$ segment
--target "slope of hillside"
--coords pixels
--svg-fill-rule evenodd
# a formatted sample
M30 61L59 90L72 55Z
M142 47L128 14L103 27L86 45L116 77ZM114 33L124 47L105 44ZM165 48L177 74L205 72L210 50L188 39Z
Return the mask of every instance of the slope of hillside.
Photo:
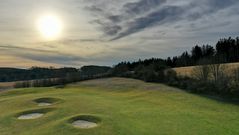
M231 104L210 99L196 95L190 94L175 88L169 87L161 84L145 83L141 81L131 79L115 78L101 79L82 82L69 85L61 89L52 87L46 88L40 88L18 89L0 93L0 135L11 135L15 134L22 135L95 135L173 135L210 135L214 134L219 135L234 135L239 134L239 106L235 104ZM98 122L98 127L87 129L74 128L71 124L72 120L78 116L96 117ZM28 120L22 120L16 119L22 114L32 112L45 114L38 119ZM49 106L39 106L35 101L48 100L53 103Z
M190 67L185 67L173 68L173 70L175 70L177 74L177 75L182 76L187 76L191 77L192 75L193 69L197 66L192 66ZM222 64L223 67L227 73L232 74L233 70L239 68L239 63L231 63L227 64Z

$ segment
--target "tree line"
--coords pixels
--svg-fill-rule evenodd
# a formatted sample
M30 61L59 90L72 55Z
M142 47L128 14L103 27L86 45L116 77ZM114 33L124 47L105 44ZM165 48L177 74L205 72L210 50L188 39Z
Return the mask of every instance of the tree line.
M111 67L103 66L83 66L83 67L79 69L75 69L75 71L73 72L68 72L63 76L56 78L44 78L32 80L22 81L16 83L14 87L16 88L20 88L37 87L43 87L56 86L57 88L61 88L65 86L66 84L70 83L77 82L85 80L93 79L106 77L110 76Z
M171 57L173 58L169 57L165 60L168 66L173 67L179 67L190 66L201 65L204 61L204 64L206 60L208 64L226 63L239 62L239 37L234 38L228 37L230 38L225 38L221 39L217 42L215 47L214 47L210 45L203 45L201 46L197 45L192 48L191 52L186 51L184 52L179 56Z
M205 64L215 64L226 63L239 62L239 37L238 37L234 39L230 37L229 38L225 38L221 39L217 42L216 46L214 47L210 45L203 45L201 46L197 45L192 48L191 52L186 51L184 52L179 56L169 57L166 59L154 58L143 60L139 60L135 62L122 62L114 66L115 70L115 71L119 72L128 71L126 70L133 71L137 70L136 66L137 67L146 67L150 65L155 65L159 64L164 66L173 68L176 67L180 67L193 66Z
M111 67L101 66L85 66L79 69L75 68L55 68L51 67L47 68L37 67L33 67L29 69L25 69L5 68L0 68L0 82L4 82L21 81L34 80L45 79L60 78L64 78L68 76L79 76L82 78L90 77L104 73L111 69Z

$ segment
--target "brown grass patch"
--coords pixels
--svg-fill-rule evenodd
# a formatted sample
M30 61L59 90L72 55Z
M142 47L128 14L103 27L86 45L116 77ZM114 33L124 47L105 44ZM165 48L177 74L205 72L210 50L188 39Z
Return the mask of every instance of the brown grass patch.
M187 67L173 68L174 72L175 70L177 74L179 76L185 76L192 77L192 75L193 69L197 66L190 66L192 67ZM228 64L222 64L225 69L225 72L229 74L230 75L234 74L233 73L233 70L237 69L238 67L239 69L239 63L230 63Z

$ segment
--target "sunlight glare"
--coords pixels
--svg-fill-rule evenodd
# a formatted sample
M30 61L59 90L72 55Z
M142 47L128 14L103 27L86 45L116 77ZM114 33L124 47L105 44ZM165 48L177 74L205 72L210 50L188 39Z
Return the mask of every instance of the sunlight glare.
M37 25L38 29L44 38L49 39L56 39L60 34L62 30L62 23L60 19L56 16L52 15L47 15L40 17L37 23Z

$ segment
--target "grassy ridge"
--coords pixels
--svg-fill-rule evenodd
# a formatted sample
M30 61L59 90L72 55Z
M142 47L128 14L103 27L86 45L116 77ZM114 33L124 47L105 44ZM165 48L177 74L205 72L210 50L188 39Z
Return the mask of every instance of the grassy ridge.
M173 68L174 71L176 71L177 75L181 76L185 76L192 77L192 75L193 69L197 66L192 66L188 67L185 67ZM231 63L227 64L222 64L223 68L225 68L225 72L229 74L230 75L234 74L233 73L233 70L237 69L238 67L239 69L239 63Z
M174 88L159 84L145 83L141 81L130 79L113 78L109 79L104 79L88 81L70 85L63 89L47 88L39 88L19 89L0 93L0 135L10 135L14 134L23 135L80 135L151 135L170 135L174 134L191 135L208 135L213 134L222 135L226 134L231 135L239 134L239 106L218 101L190 94ZM101 122L99 127L92 129L83 130L74 128L69 124L69 120L81 114L99 117ZM52 108L42 118L34 120L17 120L16 115L23 112L40 109L42 108ZM61 99L61 102L49 107L38 107L34 100L41 98L50 98Z

